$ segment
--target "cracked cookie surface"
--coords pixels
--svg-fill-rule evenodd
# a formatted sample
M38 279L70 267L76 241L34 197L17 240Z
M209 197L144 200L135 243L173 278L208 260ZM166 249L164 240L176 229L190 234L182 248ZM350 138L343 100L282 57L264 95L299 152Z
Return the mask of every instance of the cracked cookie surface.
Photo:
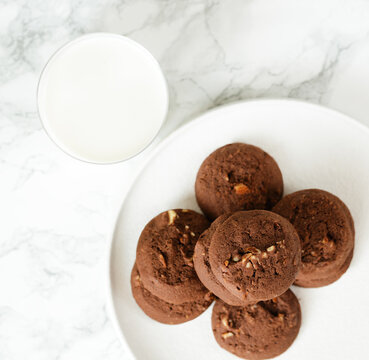
M349 211L345 204L337 197L332 194L322 190L314 189L307 189L290 194L284 197L273 209L273 211L288 219L295 227L300 237L302 250L302 258L301 267L294 284L305 287L317 287L327 285L335 281L340 278L349 266L353 255L354 241L354 236L355 232L353 220Z
M275 160L268 154L261 149L255 146L242 143L233 143L222 147L216 150L207 157L201 165L196 178L195 189L197 201L203 212L212 220L223 214L242 210L265 209L269 209L275 205L282 197L283 189L283 180L281 172Z
M136 256L136 262L144 287L154 295L170 303L178 304L202 299L208 291L202 284L198 278L193 265L193 256L194 248L198 238L202 232L208 228L209 223L204 216L192 210L180 209L169 210L158 215L147 224L142 232L138 242Z
M261 210L240 211L233 214L217 227L209 247L209 260L212 271L219 282L230 292L235 296L249 303L271 299L284 293L294 281L301 261L301 249L298 234L291 224L284 218L272 212Z
M287 290L284 294L271 300L259 302L255 304L241 307L230 306L221 300L216 300L212 314L212 327L215 338L219 345L226 350L242 358L253 360L266 359L274 357L284 352L292 344L298 333L301 323L301 312L299 303L296 297L291 290Z

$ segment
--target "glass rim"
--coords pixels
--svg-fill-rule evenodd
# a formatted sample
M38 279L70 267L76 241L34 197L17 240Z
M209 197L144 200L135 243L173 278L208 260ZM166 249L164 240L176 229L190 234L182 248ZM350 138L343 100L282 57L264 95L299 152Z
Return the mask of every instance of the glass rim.
M65 43L56 49L48 59L41 71L38 80L36 92L37 113L43 129L49 138L62 152L75 159L86 163L98 165L111 165L125 162L134 158L146 150L157 138L167 119L169 108L169 91L168 84L160 65L158 61L149 50L139 43L125 36L116 33L102 32L94 32L79 36ZM46 125L45 118L43 118L41 108L40 93L43 80L50 65L65 49L79 42L87 39L101 36L106 37L111 37L119 39L134 46L144 53L147 58L151 61L160 75L161 80L164 86L163 97L164 95L165 111L161 123L157 130L150 140L138 151L128 157L122 159L110 161L95 161L83 158L69 151L67 147L64 147L60 141L58 141L57 137L51 134Z

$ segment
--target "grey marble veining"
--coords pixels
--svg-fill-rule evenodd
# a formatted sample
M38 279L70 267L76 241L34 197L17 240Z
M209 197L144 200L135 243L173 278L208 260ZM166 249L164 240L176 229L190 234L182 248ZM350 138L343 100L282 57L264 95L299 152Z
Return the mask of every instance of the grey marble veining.
M126 35L146 46L161 63L169 84L171 100L169 118L161 133L162 138L199 113L219 105L242 99L273 97L291 97L323 104L351 115L368 125L369 97L369 2L364 0L194 0L190 1L174 0L0 0L0 212L2 220L0 230L0 360L128 359L109 320L106 303L106 251L114 218L134 176L155 144L131 162L110 166L96 166L79 162L65 155L46 136L37 116L36 93L38 78L45 63L52 53L69 40L88 32L107 31Z

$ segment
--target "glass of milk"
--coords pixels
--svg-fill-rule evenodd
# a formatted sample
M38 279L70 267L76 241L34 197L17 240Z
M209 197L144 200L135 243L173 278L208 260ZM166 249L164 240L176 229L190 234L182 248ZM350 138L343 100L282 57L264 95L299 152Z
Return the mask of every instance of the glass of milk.
M65 45L54 54L45 67L40 78L37 97L40 118L46 131L52 140L65 152L78 159L94 163L113 163L129 159L143 150L154 140L164 122L168 111L168 88L163 74L157 61L146 49L137 43L121 35L106 33L93 33L76 39Z

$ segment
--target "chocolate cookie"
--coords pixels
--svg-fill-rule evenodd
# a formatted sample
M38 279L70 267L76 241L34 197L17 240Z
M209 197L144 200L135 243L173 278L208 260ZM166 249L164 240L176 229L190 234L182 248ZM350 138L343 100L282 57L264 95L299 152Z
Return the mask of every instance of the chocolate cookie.
M321 282L321 286L329 285L337 280L346 272L350 265L353 255L353 249L349 254L345 261L339 269L330 276L325 277L325 278L320 280ZM316 286L317 282L316 280L310 282L306 281L305 281L304 285L300 285L296 279L295 284L295 285L303 287L318 287L317 284Z
M247 304L247 301L244 301L231 294L215 277L211 269L209 261L208 249L211 242L212 237L218 226L224 222L231 214L224 214L219 217L211 224L210 228L206 230L199 238L195 247L194 256L193 260L195 269L199 278L204 285L213 293L225 302L230 305L237 306L242 306Z
M282 197L283 189L283 181L281 172L277 164L273 158L265 152L259 148L251 145L240 143L234 143L222 147L210 154L203 162L198 172L195 187L197 202L202 210L210 219L214 219L219 216L225 213L229 213L241 210L268 209L272 208Z
M179 305L175 305L164 301L154 295L146 289L143 286L136 264L135 264L132 270L131 277L131 285L132 293L138 305L145 313L147 315L153 319L162 323L169 324L179 324L194 319L202 313L209 307L215 297L209 292L205 296L201 301L187 302Z
M136 262L144 287L154 295L167 302L175 304L181 304L184 302L201 301L208 291L202 284L198 278L193 266L193 254L195 245L199 236L210 225L205 217L191 210L174 209L164 212L158 215L149 222L142 232L138 242Z
M318 287L330 284L340 278L347 269L351 261L354 245L354 236L355 232L353 220L349 211L345 204L337 197L325 191L316 189L309 189L296 192L286 196L274 207L273 211L283 216L293 224L301 238L302 256L301 267L296 279L295 284L303 287Z
M301 312L299 303L296 297L291 290L287 290L284 294L271 300L243 307L233 307L228 305L221 300L217 300L214 306L212 316L212 326L215 339L222 348L242 358L251 360L266 359L279 355L288 349L295 339L299 331L301 323Z
M209 248L209 260L212 271L219 282L235 296L249 303L271 299L284 293L294 281L301 261L301 250L299 237L295 229L286 219L272 212L261 210L243 211L234 213L218 226L212 238Z

